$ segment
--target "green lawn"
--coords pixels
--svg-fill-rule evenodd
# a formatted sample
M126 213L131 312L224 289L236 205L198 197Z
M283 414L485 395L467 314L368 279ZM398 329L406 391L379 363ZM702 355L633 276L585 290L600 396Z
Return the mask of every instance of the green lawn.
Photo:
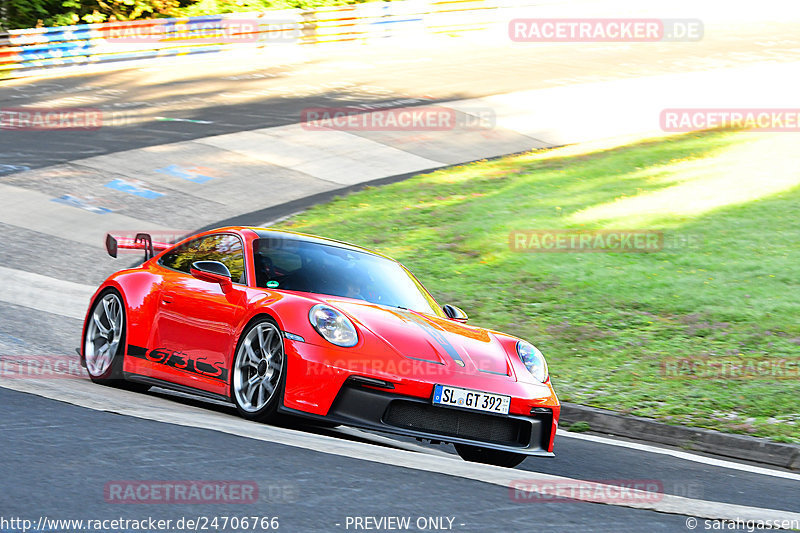
M565 148L458 166L379 188L369 188L311 209L281 224L290 229L344 240L386 253L407 265L442 303L454 303L469 312L472 323L515 334L534 342L548 357L552 378L561 400L606 408L676 423L769 437L786 442L800 442L800 377L785 378L713 379L706 376L667 377L662 365L675 358L710 358L715 361L800 359L800 166L797 162L798 133L716 131L678 136L607 149ZM515 229L639 229L663 231L664 249L654 253L522 253L510 250L509 233Z

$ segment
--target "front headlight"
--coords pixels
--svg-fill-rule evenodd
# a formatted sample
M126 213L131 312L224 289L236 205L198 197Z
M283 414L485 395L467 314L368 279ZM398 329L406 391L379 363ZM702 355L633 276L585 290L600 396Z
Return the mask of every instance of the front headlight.
M358 336L355 328L351 321L343 314L332 307L322 304L317 304L312 307L309 312L309 319L312 325L321 336L333 344L343 347L350 347L355 346L358 342Z
M548 377L546 361L542 353L534 346L528 342L524 341L519 341L516 346L517 353L523 363L536 380L544 383Z

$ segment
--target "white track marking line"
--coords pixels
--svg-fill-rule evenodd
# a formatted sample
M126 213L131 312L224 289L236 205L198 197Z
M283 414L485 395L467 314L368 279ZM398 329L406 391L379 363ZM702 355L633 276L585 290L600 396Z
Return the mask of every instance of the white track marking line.
M58 279L42 275L0 266L0 276L4 280L0 285L0 301L81 320L85 317L91 297L95 290L90 286Z
M0 386L93 409L183 426L213 430L238 436L350 458L473 480L509 488L510 501L512 487L516 491L548 493L553 487L542 488L542 484L553 483L575 485L579 480L563 477L465 462L457 458L442 457L360 443L250 422L233 416L184 405L148 395L96 386L87 380L77 379L44 380L2 379ZM631 489L630 494L644 501L638 501L633 497L624 502L598 502L595 495L581 495L572 499L588 502L702 518L724 520L795 520L800 524L800 513L692 499L665 494L653 499L651 494ZM606 487L609 492L619 493L619 487ZM592 484L602 489L603 484Z
M618 440L600 436L573 433L558 429L557 438L563 437L638 450L657 454L666 455L685 460L705 464L712 466L738 470L758 474L800 481L800 474L761 467L698 455L683 451L632 442Z
M369 441L374 444L389 446L395 448L447 457L452 457L452 454L443 451L409 442L397 440L387 436L379 435L348 426L339 426L328 430L333 433ZM198 400L197 396L190 394L157 387L153 387L152 391L159 394L193 400ZM233 409L235 404L213 399L203 398L202 401L211 403Z

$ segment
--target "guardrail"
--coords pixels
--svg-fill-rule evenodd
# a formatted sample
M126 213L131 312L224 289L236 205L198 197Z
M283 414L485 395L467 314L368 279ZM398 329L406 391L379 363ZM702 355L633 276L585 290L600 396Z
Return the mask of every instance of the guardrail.
M263 47L281 43L302 45L380 39L400 36L458 34L484 29L494 22L499 22L498 12L511 6L517 7L528 3L498 0L408 0L404 1L370 3L310 10L288 10L182 18L158 19L13 30L0 37L0 79L21 77L56 68L85 66L142 59L223 52L248 47Z

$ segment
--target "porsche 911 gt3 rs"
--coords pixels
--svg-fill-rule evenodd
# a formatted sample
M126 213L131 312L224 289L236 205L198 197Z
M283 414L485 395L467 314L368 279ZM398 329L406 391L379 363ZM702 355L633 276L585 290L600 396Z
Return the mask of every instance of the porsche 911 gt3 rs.
M298 233L257 228L227 227L194 235L174 245L155 241L145 232L129 240L107 235L106 248L115 258L119 249L144 249L145 263L110 275L93 296L84 324L80 359L93 381L142 390L159 386L232 402L244 418L269 422L283 415L300 416L335 425L340 424L452 444L465 460L513 467L530 455L551 456L560 408L543 355L533 344L507 334L467 325L467 314L451 304L440 307L423 285L401 264L381 254L346 243Z

